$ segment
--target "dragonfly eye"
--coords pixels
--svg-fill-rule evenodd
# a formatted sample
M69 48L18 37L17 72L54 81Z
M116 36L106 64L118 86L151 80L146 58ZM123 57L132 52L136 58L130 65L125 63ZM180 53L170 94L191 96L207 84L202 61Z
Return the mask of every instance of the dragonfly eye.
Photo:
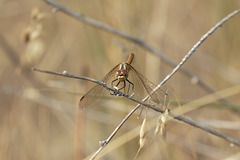
M127 71L125 70L118 70L117 72L116 70L116 74L117 78L119 76L127 76Z
M117 70L119 71L116 71L116 75L117 77L121 75L121 70Z
M127 75L127 71L125 70L121 70L121 74L122 76L126 76Z

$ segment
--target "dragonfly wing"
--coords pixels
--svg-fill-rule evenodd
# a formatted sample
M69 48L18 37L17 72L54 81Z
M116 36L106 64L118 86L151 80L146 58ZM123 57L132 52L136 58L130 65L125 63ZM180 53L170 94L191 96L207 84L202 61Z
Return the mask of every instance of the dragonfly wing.
M156 86L141 74L138 72L129 64L130 71L132 72L131 74L133 75L134 79L139 79L135 81L140 81L140 83L141 83L143 87L150 96L151 100L156 103L160 105L163 105L165 97L167 96L166 92L160 89L159 89L155 92L150 95L150 94Z
M97 85L90 90L83 96L81 98L79 104L79 108L83 109L84 108L85 108L94 104L97 99L102 98L98 96L103 95L102 92L104 92L104 88L102 86L98 85Z
M79 104L79 108L83 109L84 108L89 107L87 106L92 106L96 104L101 104L105 102L114 96L110 96L110 95L109 91L104 88L104 87L100 85L96 85L90 90L82 97L81 98ZM109 71L107 75L106 74L102 81L103 82L108 85L111 86L111 83L115 78L116 80L115 76L116 72L118 69L119 64L118 64L110 71Z

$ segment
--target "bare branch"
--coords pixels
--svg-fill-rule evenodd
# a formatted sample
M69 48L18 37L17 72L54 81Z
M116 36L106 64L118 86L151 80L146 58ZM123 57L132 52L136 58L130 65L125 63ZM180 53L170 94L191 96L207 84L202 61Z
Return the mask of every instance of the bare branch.
M179 70L183 72L187 77L192 78L197 78L197 84L209 92L214 92L214 90L196 76L187 70L181 67L190 57L202 43L206 40L208 36L215 32L216 29L220 27L228 20L240 12L240 10L236 10L224 18L219 22L205 34L201 38L192 48L188 53L182 60L178 65L173 61L160 52L156 49L151 46L140 39L132 36L124 32L120 31L102 23L66 8L60 4L52 0L44 0L48 3L54 6L59 10L71 16L88 24L92 26L114 34L133 42L137 44L143 48L161 57L165 62L171 66L176 66L170 74L156 87L154 91L158 89L171 77ZM162 109L153 105L145 103L144 100L148 98L149 95L141 101L135 98L118 91L118 94L132 100L138 104L123 120L109 137L106 141L103 141L101 146L98 150L92 157L93 160L100 152L109 142L116 133L131 115L142 105L152 109L158 112L163 112ZM240 146L240 141L236 140L217 131L211 129L194 121L189 118L181 116L175 115L172 113L169 114L174 117L174 118L184 122L208 132L238 146ZM101 82L94 81L92 82L97 83L103 86L107 89L114 91L117 91L113 88L112 88ZM69 78L76 78L79 76L73 76ZM90 80L85 77L80 79ZM217 99L221 99L218 96ZM65 75L64 76L69 77Z
M141 47L159 56L165 62L169 65L173 67L177 66L177 63L166 56L155 48L150 45L142 40L136 37L130 35L126 33L116 29L110 26L95 20L83 15L83 14L75 12L65 7L59 3L54 1L55 0L43 0L47 3L55 7L60 11L87 24L100 29L114 34L128 40L137 44ZM178 67L177 71L178 70L180 69L180 71L184 73L186 76L190 78L190 79L195 78L198 80L196 83L198 85L202 88L208 92L212 93L215 91L214 90L198 77L186 69L182 67L183 68ZM226 100L222 100L223 103L227 103L227 101ZM233 16L238 13L235 13ZM186 61L188 59L187 57ZM173 75L172 73L171 77ZM170 78L169 76L168 80Z
M102 143L97 151L91 156L90 160L92 160L96 158L97 156L101 151L111 140L118 131L123 125L131 116L139 107L140 105L139 106L137 105L136 107L129 112L121 122L115 129L112 133L107 139L108 140L102 141Z
M163 109L154 105L146 103L147 102L142 101L120 91L115 88L111 87L100 81L90 78L82 76L78 76L64 73L55 72L44 70L34 68L33 70L45 73L71 78L87 80L98 84L103 86L105 88L112 91L117 92L117 95L126 97L127 98L139 104L122 120L122 121L119 125L109 137L107 140L103 141L102 146L99 148L104 148L109 142L116 133L126 121L140 106L141 105L142 105L154 110L155 111L163 113ZM240 147L240 141L234 139L219 132L209 128L194 121L189 118L182 116L176 115L170 112L169 114L174 118L178 120L182 121L193 126L201 129L207 132L224 139L229 142L234 144ZM235 86L236 90L240 92L240 86Z
M235 11L231 13L225 17L220 21L205 34L201 37L199 41L195 44L185 56L179 64L174 68L170 74L166 76L164 80L157 86L156 90L161 87L164 83L172 77L180 68L190 57L198 48L204 41L220 27L227 21L234 16L240 12L240 10L235 10ZM202 82L199 82L199 78L197 77L191 77L193 78L197 78L198 83L202 85L202 86L205 85L207 85L201 81ZM205 86L206 89L207 86Z
M64 71L63 73L56 72L45 70L34 68L31 69L34 71L35 71L51 74L61 76L71 78L80 79L90 81L97 84L102 85L104 87L105 87L105 83L102 82L94 79L92 78L82 76L78 76L70 74L68 74L68 73ZM109 89L108 87L107 89Z

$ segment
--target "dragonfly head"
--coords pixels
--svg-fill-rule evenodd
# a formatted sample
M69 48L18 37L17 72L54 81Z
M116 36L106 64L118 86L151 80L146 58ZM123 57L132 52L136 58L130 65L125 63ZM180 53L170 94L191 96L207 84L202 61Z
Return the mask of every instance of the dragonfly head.
M116 77L117 77L120 82L121 80L121 82L126 80L128 76L128 74L127 70L121 69L123 70L117 70L116 73Z
M121 63L119 66L119 68L116 72L116 77L120 80L118 81L122 81L121 82L126 80L128 77L128 66L127 65L129 64L125 63Z

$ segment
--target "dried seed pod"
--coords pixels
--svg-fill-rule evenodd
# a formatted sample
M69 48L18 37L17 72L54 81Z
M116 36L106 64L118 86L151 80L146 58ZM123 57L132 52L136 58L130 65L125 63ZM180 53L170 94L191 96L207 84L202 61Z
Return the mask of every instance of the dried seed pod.
M38 22L44 19L45 18L45 14L40 11L39 8L33 8L31 14L31 20L34 21L38 21Z
M140 145L138 150L135 156L134 160L136 159L141 149L145 146L147 139L148 135L147 132L148 130L146 122L146 114L145 117L142 123L140 131L140 136L139 143Z
M142 124L140 131L140 139L139 140L140 148L143 148L146 143L147 137L147 129L148 131L146 123L146 117L145 117Z
M167 133L166 127L166 123L162 123L160 129L160 134L164 139L166 136L166 131Z
M32 11L31 16L31 20L29 26L24 29L22 35L23 42L26 44L26 48L24 52L21 56L21 60L22 66L27 67L29 67L33 65L38 62L39 62L39 60L45 52L45 44L41 37L43 30L42 20L43 20L45 16L43 12L42 14L38 8L33 8Z
M169 113L168 109L167 108L163 114L162 113L161 119L162 123L166 123L168 119Z
M167 108L164 113L161 117L162 125L161 123L160 131L160 135L164 137L165 139L167 130L166 128L166 124L168 119L169 113Z
M160 115L157 120L157 122L154 134L157 135L159 133L162 121L161 123L161 116L163 115Z
M39 61L40 57L41 58L45 51L45 46L42 40L40 39L38 40L32 41L32 42L28 44L26 50L23 55L22 54L21 61L23 66L31 66L35 64L35 63Z
M166 128L166 124L168 119L169 113L168 109L166 109L164 113L160 115L157 121L157 123L155 131L155 135L159 133L160 131L160 135L164 137L165 139L166 135L166 131L167 132Z

